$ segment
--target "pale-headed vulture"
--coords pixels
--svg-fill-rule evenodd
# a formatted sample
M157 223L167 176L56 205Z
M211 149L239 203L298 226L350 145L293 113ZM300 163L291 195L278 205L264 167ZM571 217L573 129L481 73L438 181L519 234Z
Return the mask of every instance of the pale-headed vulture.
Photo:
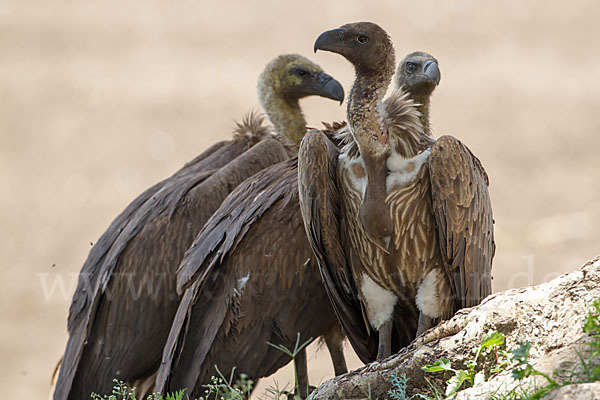
M89 398L91 392L106 393L111 390L114 378L128 382L150 377L158 370L163 349L179 303L176 287L176 270L183 256L204 224L229 193L247 178L267 167L296 155L298 142L307 129L298 100L312 94L343 102L344 93L341 85L318 66L300 55L282 55L269 63L260 77L258 87L259 100L274 127L262 127L262 116L250 115L236 129L233 139L216 143L170 177L152 186L135 199L113 222L92 248L81 270L78 285L71 304L68 320L69 337L56 384L54 399L60 400Z

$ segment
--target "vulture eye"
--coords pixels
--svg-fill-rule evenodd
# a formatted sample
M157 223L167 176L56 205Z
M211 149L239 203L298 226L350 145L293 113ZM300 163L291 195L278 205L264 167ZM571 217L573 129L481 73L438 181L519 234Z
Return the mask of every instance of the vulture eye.
M367 43L369 39L367 36L361 35L357 37L357 39L358 43L363 44L363 45Z
M406 65L406 67L407 71L412 72L414 72L417 68L416 64L415 64L411 62L407 62Z
M295 74L302 77L306 75L307 75L307 71L303 69L298 68L293 72L297 73Z

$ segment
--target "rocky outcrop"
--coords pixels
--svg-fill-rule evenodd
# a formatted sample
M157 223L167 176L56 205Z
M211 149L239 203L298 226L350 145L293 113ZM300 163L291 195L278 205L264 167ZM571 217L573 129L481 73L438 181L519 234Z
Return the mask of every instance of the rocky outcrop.
M387 398L391 385L390 378L394 374L407 376L407 394L426 393L428 385L425 376L430 380L438 379L439 387L448 376L423 372L420 367L426 364L431 364L443 357L451 360L453 366L462 367L461 362L473 358L472 350L480 345L483 331L497 330L506 336L506 348L511 349L517 347L517 342L529 342L531 346L529 361L538 370L549 373L559 369L566 369L578 362L577 352L584 352L586 336L582 329L583 323L591 308L592 302L600 297L600 257L596 257L577 270L540 285L510 290L488 296L479 306L461 310L451 319L428 331L399 353L380 363L375 362L324 383L311 394L310 399L332 399ZM513 379L510 371L505 371L486 382L459 392L457 399L485 399L492 394L515 388L518 382ZM553 392L546 398L553 399L598 399L599 383L566 386ZM530 380L520 384L531 384Z
M591 383L579 384L566 386L556 390L544 398L544 400L600 400L600 382L595 382Z

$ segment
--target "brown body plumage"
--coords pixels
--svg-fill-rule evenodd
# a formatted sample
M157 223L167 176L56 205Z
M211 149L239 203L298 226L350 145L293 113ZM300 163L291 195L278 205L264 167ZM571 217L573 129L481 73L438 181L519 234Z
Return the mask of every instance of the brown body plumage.
M266 169L240 185L224 202L207 223L184 258L178 276L178 287L185 292L171 332L157 381L159 390L187 387L191 397L201 395L212 376L216 376L215 364L226 377L236 368L236 374L245 373L254 381L271 374L290 361L289 357L267 344L271 343L293 348L299 332L303 342L329 333L334 336L339 327L319 278L319 272L304 233L300 212L289 212L298 209L296 158ZM341 373L346 371L339 332L336 346L338 351L336 372ZM299 376L302 383L306 376Z
M233 140L215 144L172 176L148 189L131 203L114 221L93 247L81 271L79 282L70 309L68 325L69 338L58 377L54 399L86 399L92 391L105 393L110 391L113 378L130 381L150 376L158 369L162 352L179 300L175 287L175 271L185 251L206 221L231 191L247 178L267 167L288 158L295 153L292 138L297 138L296 125L291 128L282 123L276 125L276 134L262 127L257 115L237 127ZM267 84L260 86L259 97L270 97L271 101L263 102L268 116L277 122L281 113L293 113L288 119L295 121L305 121L297 104L300 98L313 94L339 100L343 100L343 91L340 84L322 71L319 67L300 56L286 55L276 59L266 67L267 75L279 84L277 88ZM276 99L286 95L286 110L278 109Z
M462 143L448 135L434 141L423 129L415 104L400 91L394 92L384 105L382 97L392 77L393 48L387 34L374 23L356 23L326 32L317 39L314 48L340 53L355 65L357 77L348 102L349 130L359 154L348 153L349 145L339 154L320 132L314 131L305 136L299 155L299 176L301 207L311 244L317 253L332 303L352 343L363 358L373 358L371 327L378 331L378 359L385 357L431 325L433 321L450 317L459 308L476 304L491 291L491 262L494 252L492 216L487 187L487 177L479 162ZM357 322L364 313L370 326L356 327ZM336 215L342 218L339 224L330 227L321 221L333 221Z

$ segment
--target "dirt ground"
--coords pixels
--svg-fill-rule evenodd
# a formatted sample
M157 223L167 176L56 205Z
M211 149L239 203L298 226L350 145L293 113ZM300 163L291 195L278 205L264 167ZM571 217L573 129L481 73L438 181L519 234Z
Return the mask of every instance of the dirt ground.
M600 252L600 136L600 3L595 1L525 1L481 2L477 0L429 1L260 1L104 1L4 0L0 4L0 265L3 274L0 283L0 382L5 398L45 399L52 370L65 347L67 310L79 270L89 250L114 217L142 190L167 176L215 141L229 137L234 121L257 106L255 82L265 63L280 53L297 52L312 58L349 89L353 76L351 66L339 56L328 53L311 54L314 41L320 32L356 20L371 20L385 27L395 42L398 59L411 50L429 51L441 61L442 81L433 98L432 118L435 135L452 134L464 141L482 161L489 173L496 224L497 251L494 266L494 291L543 281L573 269ZM345 118L344 108L322 98L303 101L309 125ZM316 384L333 375L327 356L311 348L311 383ZM281 387L290 380L289 368L276 376ZM274 382L269 377L258 390Z

